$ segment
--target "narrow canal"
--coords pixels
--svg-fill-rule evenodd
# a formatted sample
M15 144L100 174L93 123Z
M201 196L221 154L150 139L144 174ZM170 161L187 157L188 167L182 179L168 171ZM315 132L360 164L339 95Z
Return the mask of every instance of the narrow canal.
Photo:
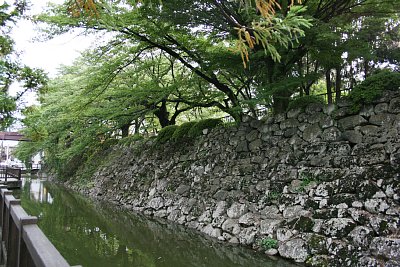
M38 180L25 180L22 190L19 194L23 207L28 213L39 217L39 226L51 241L71 265L81 265L85 267L126 267L231 267L267 267L278 266L292 267L297 266L289 262L281 260L272 260L261 254L248 249L219 243L204 237L198 233L170 223L151 219L122 210L104 203L89 200L77 194L56 185Z

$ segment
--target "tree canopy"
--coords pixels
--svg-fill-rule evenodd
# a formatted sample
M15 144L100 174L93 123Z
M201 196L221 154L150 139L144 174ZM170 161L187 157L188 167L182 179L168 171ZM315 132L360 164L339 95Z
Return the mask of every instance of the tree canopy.
M399 70L400 41L399 20L400 0L306 0L300 1L278 0L245 0L147 1L123 0L115 1L97 0L84 1L77 0L51 6L49 10L34 19L46 24L45 30L49 37L78 28L85 29L87 34L102 33L109 37L105 43L100 44L85 52L73 65L65 68L40 94L42 105L26 111L26 134L39 142L27 146L26 151L47 150L60 165L87 156L109 140L122 138L132 134L155 132L164 127L187 121L211 117L229 117L239 123L244 115L259 117L271 112L277 113L286 111L290 101L309 95L325 95L325 101L330 103L340 98L379 68L387 67L395 71Z
M14 43L9 34L13 24L20 16L22 16L27 7L27 3L24 1L18 1L14 4L10 5L5 2L0 6L0 89L0 130L9 127L14 121L13 113L17 108L16 100L17 102L27 90L38 90L46 81L46 76L41 70L30 68L19 63L18 58L18 54L14 49ZM15 96L10 96L9 92L10 86L15 82L21 82L22 86L22 90Z

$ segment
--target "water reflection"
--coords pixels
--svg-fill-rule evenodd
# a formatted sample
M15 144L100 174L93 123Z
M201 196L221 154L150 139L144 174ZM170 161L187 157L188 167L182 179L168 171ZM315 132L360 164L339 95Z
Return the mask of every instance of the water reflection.
M40 217L39 226L71 265L79 264L85 267L112 267L116 266L151 267L189 267L232 267L247 266L251 267L286 266L296 266L283 260L275 261L269 260L265 256L243 248L227 246L205 238L197 233L164 221L153 220L117 209L104 203L89 201L80 196L53 184L43 183L38 180L26 180L21 193L22 205L28 213Z
M25 190L29 190L30 196L29 194L29 199L38 202L43 203L47 203L51 204L53 203L53 199L51 195L48 191L42 180L38 179L22 179L22 187L24 188L26 183L27 189Z

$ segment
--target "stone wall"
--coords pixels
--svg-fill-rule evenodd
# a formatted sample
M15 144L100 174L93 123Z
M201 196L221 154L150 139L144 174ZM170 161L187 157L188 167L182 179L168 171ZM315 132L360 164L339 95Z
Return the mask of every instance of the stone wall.
M205 130L203 136L194 142L179 142L174 144L154 145L154 140L128 147L116 146L111 153L113 160L96 172L93 185L87 192L94 196L107 199L125 206L129 209L164 218L197 230L220 240L251 246L272 255L276 254L312 266L400 266L399 216L400 212L400 93L388 90L381 99L353 114L350 104L343 101L336 106L309 105L305 110L293 110L285 114L261 121L249 119L238 127ZM279 248L265 248L265 244L273 239L278 241Z

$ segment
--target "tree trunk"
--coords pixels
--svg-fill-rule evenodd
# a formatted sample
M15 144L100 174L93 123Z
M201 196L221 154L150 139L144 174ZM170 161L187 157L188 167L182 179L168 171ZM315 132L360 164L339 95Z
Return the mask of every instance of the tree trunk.
M367 78L369 74L369 62L365 61L364 62L364 78Z
M326 84L327 96L328 102L330 105L333 101L332 92L332 88L331 73L331 69L327 69L325 74L326 80Z
M121 129L122 133L122 138L126 137L130 134L129 133L130 124L124 124L126 125L122 125Z
M341 67L337 67L336 70L335 87L335 95L336 99L335 100L336 102L340 99L341 95Z
M172 125L170 120L169 119L169 113L167 109L166 100L162 100L161 105L156 111L154 111L155 116L157 117L162 128L163 128L169 125Z
M285 91L281 91L274 94L273 97L273 110L275 114L278 114L286 112L287 109L289 104L291 93L290 91L286 90Z
M143 121L138 118L137 117L134 121L134 130L133 134L136 135L134 134L139 134L140 132L140 127L142 122Z
M282 3L281 5L282 9L281 10L283 15L286 16L288 11L288 0L282 0L281 3Z

